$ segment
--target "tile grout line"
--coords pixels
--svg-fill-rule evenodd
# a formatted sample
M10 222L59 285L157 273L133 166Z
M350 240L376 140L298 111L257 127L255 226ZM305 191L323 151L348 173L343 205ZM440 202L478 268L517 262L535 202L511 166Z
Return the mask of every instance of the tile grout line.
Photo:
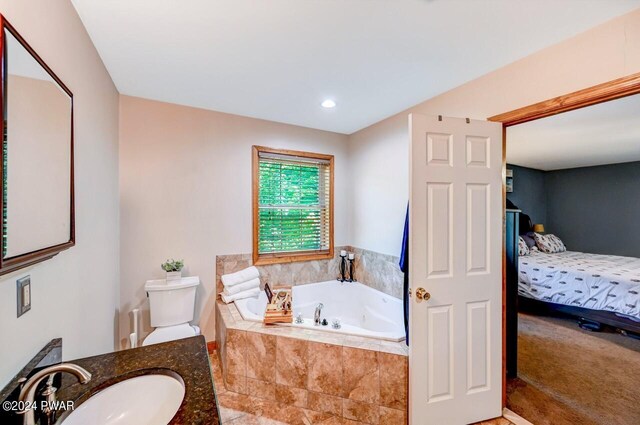
M378 392L377 397L378 413L379 419L380 419L382 412L382 406L381 387L382 383L381 379L380 364L380 354L379 352L375 352L376 364L378 379Z

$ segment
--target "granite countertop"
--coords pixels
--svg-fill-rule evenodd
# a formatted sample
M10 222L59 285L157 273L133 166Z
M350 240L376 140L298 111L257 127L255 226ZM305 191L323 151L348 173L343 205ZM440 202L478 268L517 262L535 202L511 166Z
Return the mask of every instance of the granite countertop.
M87 384L79 384L74 377L64 373L62 375L62 385L57 394L59 400L74 400L76 408L97 392L111 385L132 377L152 373L161 373L171 375L179 374L185 384L185 397L179 409L170 424L220 424L216 397L211 372L210 363L204 336L195 336L183 339L69 361L86 369L93 375ZM58 418L63 418L67 415L62 415Z

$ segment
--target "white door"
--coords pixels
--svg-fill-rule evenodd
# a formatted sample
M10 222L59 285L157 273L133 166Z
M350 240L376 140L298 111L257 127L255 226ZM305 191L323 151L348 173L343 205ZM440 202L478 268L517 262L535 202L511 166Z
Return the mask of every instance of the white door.
M410 114L410 284L413 292L410 303L410 425L460 425L501 416L502 378L502 131L500 123Z

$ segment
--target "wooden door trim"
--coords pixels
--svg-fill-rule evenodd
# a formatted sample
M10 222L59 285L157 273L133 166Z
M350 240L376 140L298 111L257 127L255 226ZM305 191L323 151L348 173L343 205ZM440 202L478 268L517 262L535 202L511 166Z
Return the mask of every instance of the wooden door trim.
M640 93L640 72L624 77L577 91L540 102L488 118L489 121L500 122L506 127L516 125L573 110L597 104Z
M505 224L506 192L506 159L507 127L517 125L562 113L637 94L640 94L640 72L630 75L540 102L490 117L488 121L498 122L503 124L503 226L503 278L502 285L503 295L502 322L503 336L502 371L503 393L503 407L506 407L506 332L506 275Z

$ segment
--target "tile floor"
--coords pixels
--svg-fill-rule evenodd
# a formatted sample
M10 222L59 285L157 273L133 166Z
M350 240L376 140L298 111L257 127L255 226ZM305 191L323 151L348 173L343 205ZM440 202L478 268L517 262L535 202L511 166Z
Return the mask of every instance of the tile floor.
M259 398L227 391L224 385L218 354L215 352L210 355L214 382L220 410L222 425L365 425L363 423L336 417L329 414L275 402ZM485 421L476 425L514 425L504 418L498 418L490 421ZM380 425L404 425L395 423L380 417Z

